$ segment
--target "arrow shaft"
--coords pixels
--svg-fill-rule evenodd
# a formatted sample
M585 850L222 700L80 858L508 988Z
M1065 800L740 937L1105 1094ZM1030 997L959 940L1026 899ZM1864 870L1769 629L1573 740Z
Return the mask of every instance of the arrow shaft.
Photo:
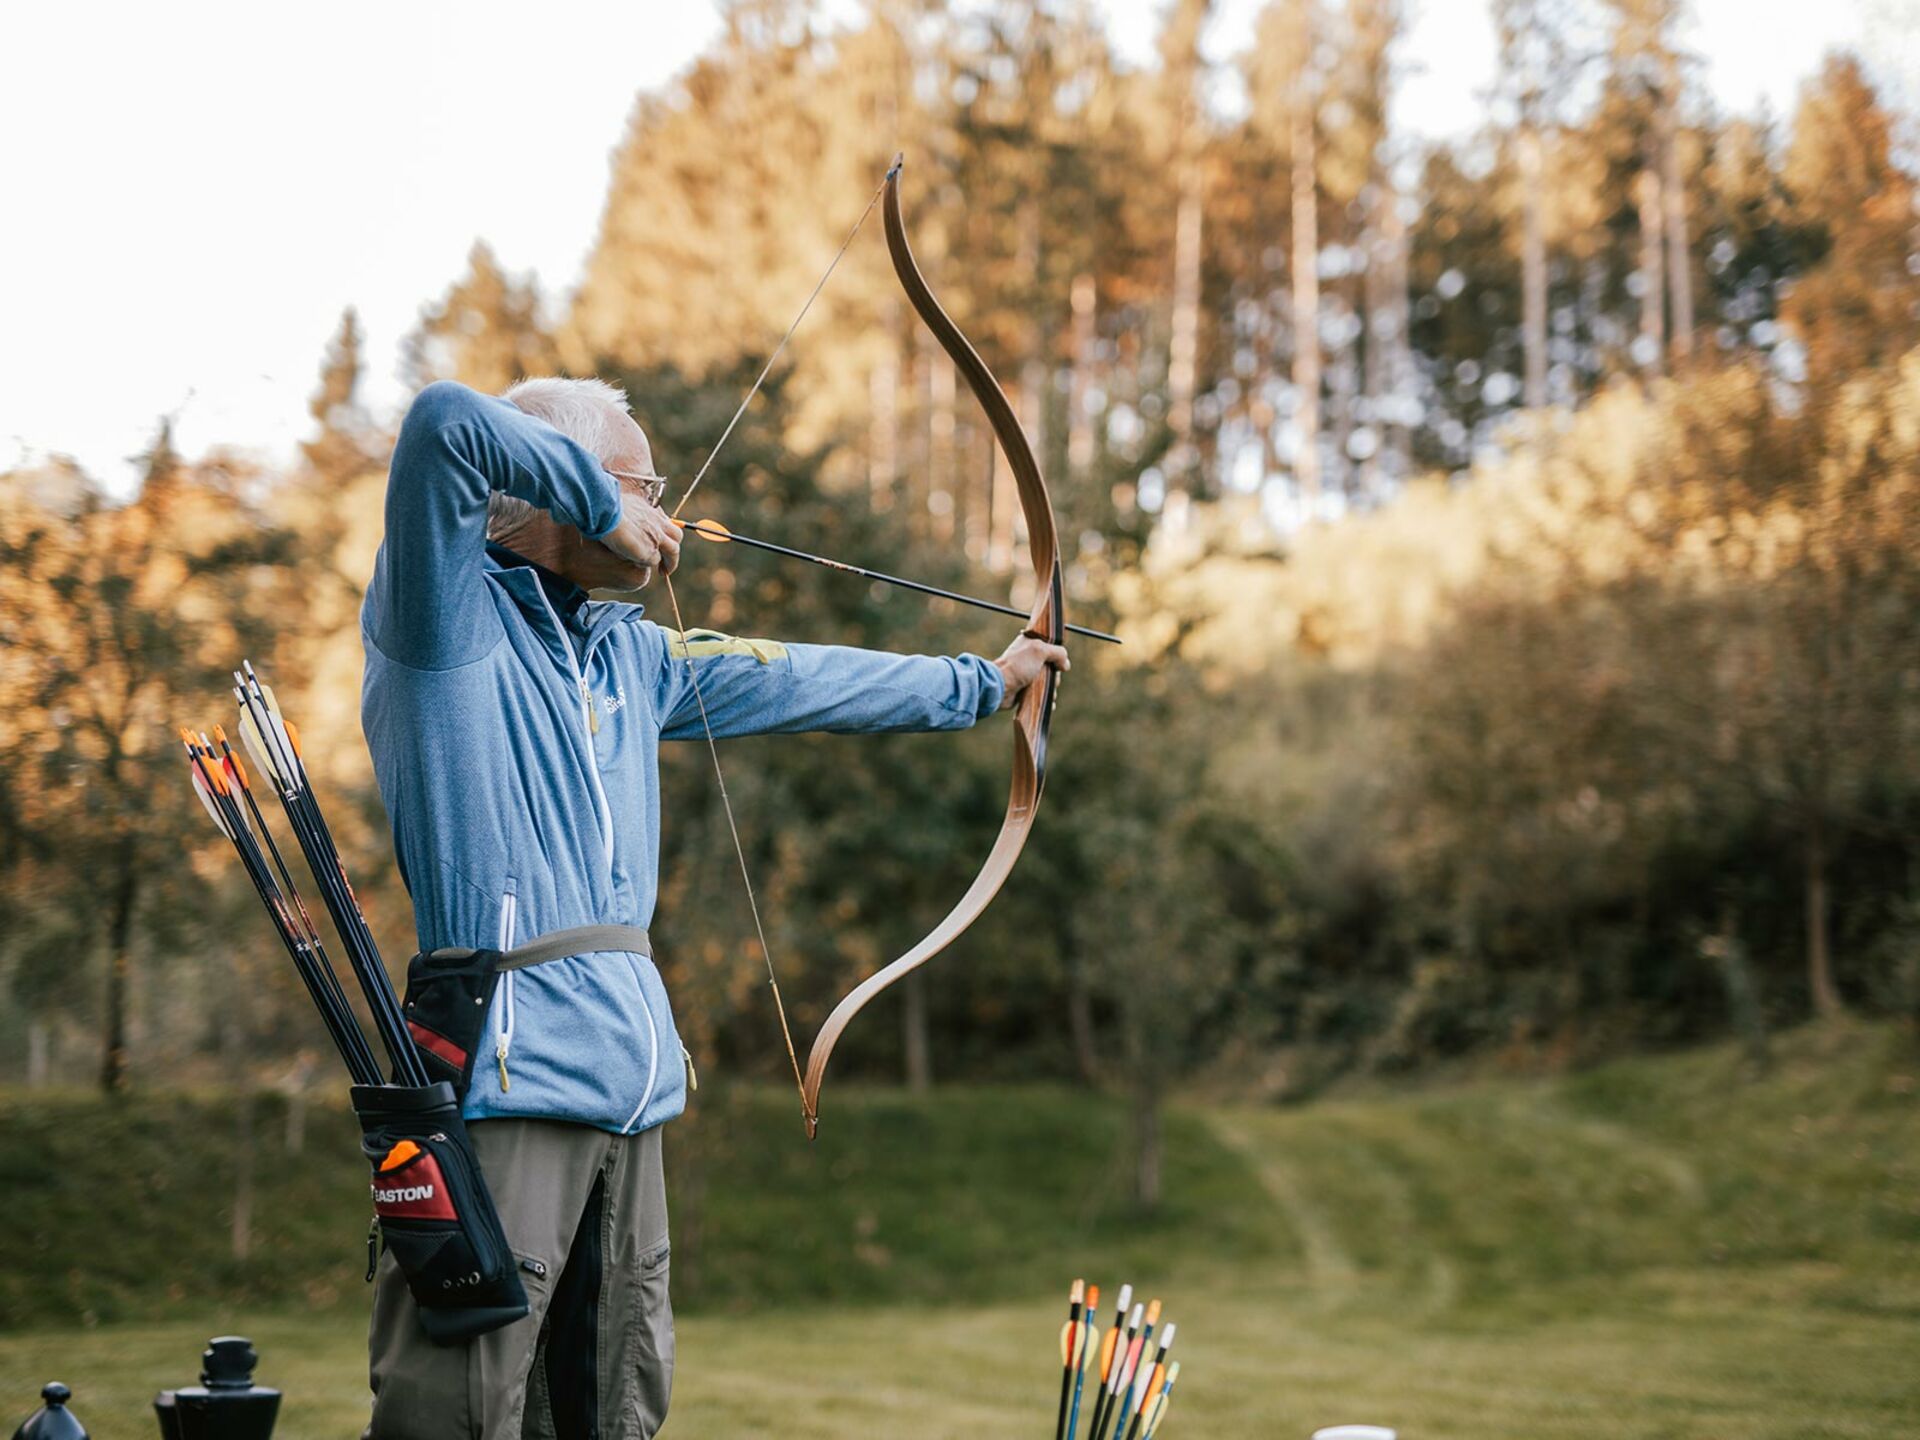
M716 542L732 542L938 598L1023 619L1028 618L1026 612L1012 606L974 597L753 537L729 530L725 533L704 528L704 521L678 522L686 529ZM1123 643L1116 635L1069 623L1065 627L1069 632L1114 644Z

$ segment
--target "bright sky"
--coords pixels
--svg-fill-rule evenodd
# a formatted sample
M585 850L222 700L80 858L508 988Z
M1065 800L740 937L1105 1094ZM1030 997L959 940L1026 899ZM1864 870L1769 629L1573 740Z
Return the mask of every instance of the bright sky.
M15 4L0 7L0 247L0 469L61 452L119 488L162 414L175 414L177 443L190 455L221 442L285 457L309 427L305 404L342 307L357 305L369 337L367 400L383 411L399 404L398 346L420 309L460 275L473 239L486 238L509 269L534 272L549 293L571 287L595 234L609 163L637 91L661 85L695 56L718 30L711 0L554 0L550 3L203 0L189 7L113 0L101 5ZM1875 17L1904 0L1697 0L1688 41L1723 107L1789 113L1795 89L1827 49L1880 33ZM1486 0L1412 0L1417 11L1395 120L1413 135L1456 135L1478 124L1494 58ZM1129 59L1148 64L1162 0L1106 0L1114 35ZM1222 0L1208 52L1223 59L1243 45L1261 0Z

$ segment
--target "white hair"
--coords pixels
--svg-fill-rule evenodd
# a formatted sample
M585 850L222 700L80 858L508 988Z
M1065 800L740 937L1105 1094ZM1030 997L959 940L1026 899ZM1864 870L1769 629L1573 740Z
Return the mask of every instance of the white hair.
M540 419L603 460L613 457L627 437L628 405L625 391L598 378L541 377L520 380L506 390L502 397L525 413ZM519 528L537 508L517 498L496 491L489 500L487 534L491 540Z

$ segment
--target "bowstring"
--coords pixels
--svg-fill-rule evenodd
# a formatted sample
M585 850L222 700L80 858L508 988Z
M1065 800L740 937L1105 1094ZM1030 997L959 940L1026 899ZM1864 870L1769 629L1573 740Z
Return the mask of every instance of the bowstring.
M693 659L685 622L669 575L664 570L660 573L667 589L724 812L775 1004L777 1015L806 1120L811 1125L815 1116L806 1101L805 1084L743 845ZM879 201L893 172L890 168L774 349L671 513L676 520L706 476L794 334Z
M883 193L887 182L884 177L805 302L773 350L717 441L671 513L676 520L710 470L715 460L767 378L771 370L836 267L848 250Z
M718 753L717 745L694 664L687 630L670 577L663 570L660 576L666 585L691 686L695 697L725 816L748 900L753 923L764 960L779 1022L797 1086L802 1098L803 1116L811 1121L812 1116L806 1105L804 1082L754 887Z

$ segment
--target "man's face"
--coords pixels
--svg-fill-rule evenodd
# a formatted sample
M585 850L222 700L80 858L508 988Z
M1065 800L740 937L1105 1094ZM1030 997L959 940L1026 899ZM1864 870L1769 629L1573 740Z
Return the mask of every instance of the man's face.
M629 416L625 416L622 438L613 446L613 453L603 458L603 464L612 472L623 472L627 475L651 477L655 472L650 443L642 428ZM634 488L629 482L623 481L625 488Z
M564 532L558 564L552 567L586 590L634 591L650 582L655 566L636 564L570 527L561 527ZM650 528L669 529L657 502L648 498L648 478L656 477L650 444L641 427L629 417L624 417L625 425L621 438L602 459L603 467L611 474L622 491L624 512L632 518L638 505Z

